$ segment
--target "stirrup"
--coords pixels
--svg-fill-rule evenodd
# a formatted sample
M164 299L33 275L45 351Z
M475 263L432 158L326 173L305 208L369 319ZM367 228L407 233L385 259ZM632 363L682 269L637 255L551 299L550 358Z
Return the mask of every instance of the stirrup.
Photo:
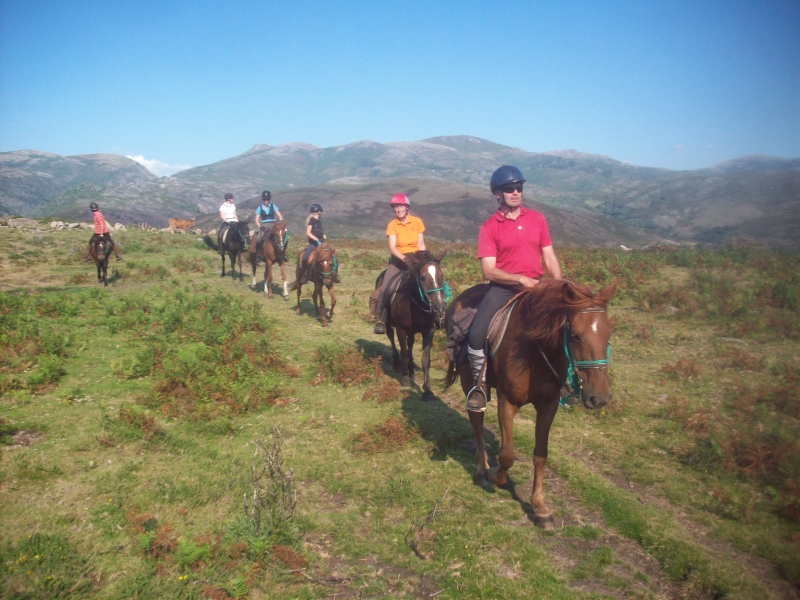
M374 326L374 333L377 334L385 334L386 332L385 326L383 322L379 321L377 321Z
M486 410L487 402L486 390L480 386L475 386L467 393L466 407L467 411L474 412L483 412Z

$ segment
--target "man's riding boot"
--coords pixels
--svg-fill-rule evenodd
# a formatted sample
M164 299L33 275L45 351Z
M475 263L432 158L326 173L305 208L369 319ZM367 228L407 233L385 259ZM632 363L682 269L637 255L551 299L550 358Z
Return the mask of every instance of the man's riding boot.
M388 317L387 312L385 308L381 308L374 326L374 334L385 334L386 332L385 323Z
M473 388L467 393L466 405L467 411L480 412L484 412L486 408L488 395L485 380L485 356L483 350L475 350L468 346L468 356L473 377Z
M305 266L301 267L301 274L300 283L304 285L308 283L308 278L307 269Z
M121 261L123 260L121 256L117 253L115 251L115 256L117 261Z
M338 271L335 271L333 275L333 282L339 284L341 283L341 280L339 276Z

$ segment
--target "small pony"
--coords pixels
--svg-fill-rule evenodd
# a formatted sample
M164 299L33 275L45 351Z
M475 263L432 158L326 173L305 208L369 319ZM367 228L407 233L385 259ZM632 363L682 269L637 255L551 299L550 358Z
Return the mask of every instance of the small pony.
M245 245L248 241L249 237L249 232L248 221L229 223L229 228L221 247L207 234L203 238L206 245L218 252L220 252L222 261L222 268L221 277L225 277L225 253L227 252L230 258L232 273L232 277L236 278L236 259L239 258L239 264L240 278L243 278L242 262L241 258L245 251Z
M98 283L102 283L106 286L108 286L107 277L107 268L109 260L109 255L111 251L111 245L101 237L91 245L91 255L97 268Z
M316 314L321 321L323 327L327 327L327 320L332 318L336 301L334 290L334 275L338 270L338 261L334 250L326 240L314 250L309 257L309 263L306 268L309 283L314 283L314 290L312 296ZM297 289L297 301L296 314L301 315L300 303L302 286L301 279L301 264L303 252L301 251L298 257L296 269L296 281L289 285L289 290ZM330 310L326 313L325 305L323 297L323 288L328 288L331 300Z
M411 267L397 276L398 282L395 291L387 290L386 297L389 304L387 313L386 332L392 347L393 365L396 371L402 369L402 384L408 386L413 378L413 364L412 351L416 334L422 334L423 401L429 401L435 399L430 387L429 371L430 365L430 352L435 330L444 328L449 289L445 284L440 262L447 252L447 249L437 258L427 251L420 251L406 254L414 262ZM379 288L386 272L382 272L376 280L375 289ZM399 354L395 344L395 329L400 346Z

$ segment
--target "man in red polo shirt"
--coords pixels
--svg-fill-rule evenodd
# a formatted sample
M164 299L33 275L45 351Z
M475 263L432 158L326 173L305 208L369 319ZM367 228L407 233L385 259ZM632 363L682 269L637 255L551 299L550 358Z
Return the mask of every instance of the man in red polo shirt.
M548 273L555 279L562 279L561 268L553 249L545 217L540 213L522 206L524 177L515 166L503 165L494 172L491 178L490 189L497 198L499 205L498 210L481 226L478 243L478 255L484 277L490 281L490 288L481 304L470 328L468 352L474 385L467 397L467 410L483 412L486 407L487 396L484 377L480 377L485 358L484 353L484 344L492 318L514 295L523 290L529 290L536 286L545 271L542 266L542 260Z

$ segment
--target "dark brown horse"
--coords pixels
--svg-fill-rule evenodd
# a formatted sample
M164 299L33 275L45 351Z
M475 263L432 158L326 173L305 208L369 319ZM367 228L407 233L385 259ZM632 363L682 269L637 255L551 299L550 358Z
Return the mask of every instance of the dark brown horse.
M273 264L278 264L283 282L283 300L289 300L289 294L284 265L286 261L286 253L288 242L287 222L281 221L275 223L267 232L263 243L260 249L249 254L249 261L252 267L253 279L253 287L256 287L257 258L259 254L265 265L264 276L264 292L268 298L273 298L272 287L273 276L272 271Z
M605 310L616 289L616 281L595 295L587 286L562 280L547 279L541 282L532 290L519 295L511 308L508 323L495 324L492 331L505 331L498 346L491 347L487 355L487 387L497 390L498 416L502 440L497 469L489 469L483 437L484 412L469 412L476 448L477 477L484 477L496 485L506 485L508 471L515 461L512 436L514 416L522 405L533 404L536 411L533 487L530 502L535 512L534 524L545 529L554 529L554 519L545 502L543 486L550 428L559 406L560 389L568 383L568 367L577 369L577 383L584 406L589 409L601 408L611 400L608 376L608 342L613 329ZM489 286L483 284L469 289L455 299L448 310L448 330L452 329L452 316L461 308L478 306ZM465 395L473 385L469 364L457 366L451 361L447 371L446 388L460 378Z
M107 287L107 268L109 260L109 255L111 251L110 243L101 238L92 244L91 245L91 255L96 265L97 269L98 283L102 283Z
M232 277L236 277L235 271L237 256L239 261L240 278L243 279L242 260L241 258L245 251L246 244L249 243L249 232L248 221L229 223L229 229L221 246L214 242L207 233L203 239L207 245L221 254L222 264L221 278L225 276L225 253L229 254L232 270Z
M314 250L308 258L307 273L309 283L314 283L313 299L316 315L321 321L323 327L327 327L327 320L332 318L336 301L333 284L333 277L338 269L338 261L334 250L326 240ZM290 290L296 287L297 293L297 301L296 314L301 314L300 302L302 285L301 280L301 264L303 252L301 251L298 257L296 271L296 282L289 285ZM330 309L326 315L325 305L323 297L323 288L327 288L331 298L331 304Z
M447 309L444 277L439 263L447 250L437 258L427 251L408 253L405 257L413 259L413 266L399 275L396 292L388 289L385 294L390 305L387 312L386 333L391 343L394 370L402 370L402 385L409 386L413 378L413 361L412 352L416 334L421 334L423 347L422 356L422 368L424 376L423 389L423 400L428 401L435 398L429 383L430 352L435 330L443 328ZM376 289L380 286L384 273L376 279ZM399 354L395 344L395 329L400 346Z

